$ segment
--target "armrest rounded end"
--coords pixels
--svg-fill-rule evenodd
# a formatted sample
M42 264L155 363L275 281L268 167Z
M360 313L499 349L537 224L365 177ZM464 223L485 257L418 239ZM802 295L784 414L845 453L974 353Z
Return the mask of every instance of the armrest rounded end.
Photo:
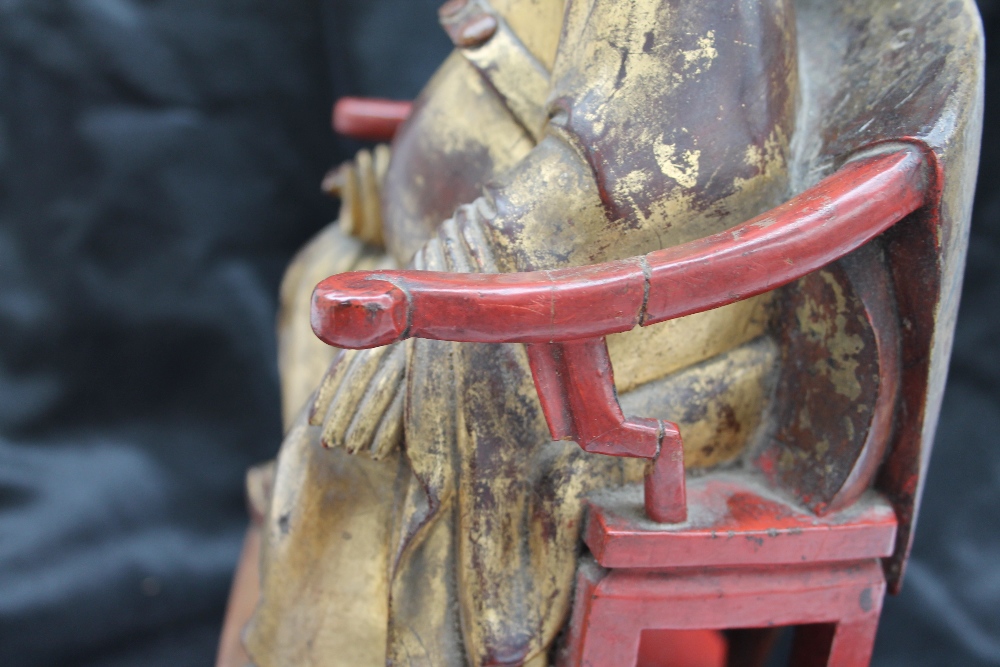
M366 349L390 344L405 338L409 327L409 300L404 291L389 281L367 273L345 273L326 279L315 288L312 299L311 323L314 333L324 342L333 346L352 349Z

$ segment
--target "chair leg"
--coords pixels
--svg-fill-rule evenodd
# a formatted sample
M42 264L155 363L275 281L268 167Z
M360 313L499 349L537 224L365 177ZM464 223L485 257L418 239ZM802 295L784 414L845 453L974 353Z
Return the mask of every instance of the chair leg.
M820 624L797 627L790 667L869 667L872 655L879 621L879 614L875 613L859 618L832 624Z
M875 614L850 622L842 622L838 624L831 648L827 667L868 667L872 657L879 620L879 614Z
M630 619L615 619L601 612L601 599L595 594L597 586L607 573L592 561L581 564L578 574L572 618L567 638L565 651L558 661L559 667L636 667L643 626L629 622Z

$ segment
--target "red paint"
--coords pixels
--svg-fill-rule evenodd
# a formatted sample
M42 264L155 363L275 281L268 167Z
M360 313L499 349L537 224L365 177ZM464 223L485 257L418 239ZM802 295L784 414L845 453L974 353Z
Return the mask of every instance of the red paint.
M663 630L644 631L641 637L637 667L724 667L727 663L728 646L724 634L715 630L691 630L685 631Z
M808 625L797 633L792 665L826 665L830 667L861 667L869 664L885 591L885 581L879 561L871 560L777 568L752 568L648 571L604 570L592 563L581 566L578 576L573 615L560 667L635 667L643 632L650 630L692 630L738 628L759 628L786 625Z
M551 271L505 274L465 274L413 271L355 272L337 275L318 284L314 297L314 331L324 342L342 347L374 347L385 343L381 335L388 327L383 320L407 318L411 325L399 336L470 342L498 343L507 342L538 343L600 337L726 305L783 286L854 251L924 204L926 160L917 148L908 148L852 162L813 188L772 211L725 232L629 260ZM375 281L374 289L401 289L408 298L374 317L340 317L333 311L365 308L353 300L359 280ZM336 327L340 319L356 323L349 331Z
M646 512L651 519L663 523L676 523L686 520L685 472L683 462L683 443L676 424L652 419L625 418L618 402L614 386L613 371L605 340L605 338L547 344L526 345L537 392L553 438L559 440L574 440L587 452L606 455L652 459L646 477Z
M314 292L313 329L322 340L341 347L367 348L413 337L484 343L523 342L527 346L536 386L553 438L576 441L588 452L650 459L641 512L637 497L625 503L606 498L591 504L584 538L597 562L581 566L566 649L559 663L566 666L635 667L644 632L754 628L805 624L793 653L793 664L850 667L869 664L886 584L879 560L893 555L898 525L896 514L886 500L872 492L847 509L821 518L776 498L752 479L725 474L685 482L682 440L674 424L622 415L604 336L732 303L783 286L856 250L929 201L927 158L915 147L859 159L786 204L726 232L633 259L559 271L495 275L397 271L347 273L324 280Z
M362 141L383 142L391 141L399 127L409 116L412 110L412 102L365 98L346 97L338 100L333 109L332 122L334 130L341 135Z
M405 334L409 326L405 305L407 300L406 294L394 284L363 278L355 274L342 274L341 286L352 291L346 308L343 293L331 291L316 291L313 296L313 303L310 315L313 329L331 326L341 332L339 347L376 347L393 343ZM361 337L352 337L352 332L362 332Z
M644 482L644 508L648 518L661 524L679 523L687 520L687 501L683 441L677 425L667 422L662 422L664 433L659 454L647 470Z
M688 488L691 517L686 524L674 526L650 525L627 489L590 502L584 538L596 561L586 562L580 567L570 629L560 667L634 667L644 637L651 631L678 631L797 626L792 666L862 667L869 664L886 586L880 559L892 554L898 525L890 503L872 491L849 510L821 519L774 496L750 473L724 473L692 480Z
M408 294L408 302L397 307L400 312L384 313L381 318L408 316L413 326L402 336L466 342L508 342L541 343L592 338L635 328L643 304L646 287L643 269L644 257L624 261L556 271L503 274L467 274L419 271L348 272L328 278L318 285L314 294L314 310L319 299L338 304L337 309L359 309L365 306L353 301L359 279L375 282L387 291L397 286ZM364 329L340 330L325 307L313 331L326 343L340 347L374 347L380 344L375 337L366 339ZM377 329L381 324L373 320L369 328Z
M629 260L555 271L506 274L467 274L413 271L353 272L330 277L319 284L313 295L312 327L327 344L349 348L374 347L413 337L470 342L526 342L537 389L553 438L577 441L587 452L652 459L646 482L647 516L661 523L679 523L686 519L682 440L674 425L650 419L624 417L614 391L613 375L603 336L725 305L787 284L858 249L923 204L927 185L926 158L916 147L910 147L853 161L813 188L768 213L725 232Z
M553 438L559 440L574 440L586 451L600 454L651 459L658 454L663 431L659 421L650 419L625 419L615 395L612 367L604 338L556 344L535 344L527 346L535 383Z
M821 518L787 503L764 496L765 489L747 475L722 474L689 480L687 491L690 519L686 524L671 526L653 526L642 514L635 499L606 499L590 503L588 521L585 527L585 541L598 563L606 568L664 568L673 567L778 565L881 558L893 554L897 527L896 517L888 501L872 492L849 510Z
M927 165L923 153L914 146L850 163L811 189L763 215L726 232L646 255L651 269L649 302L641 324L647 325L718 307L769 291L798 279L843 257L875 238L924 204L926 199Z

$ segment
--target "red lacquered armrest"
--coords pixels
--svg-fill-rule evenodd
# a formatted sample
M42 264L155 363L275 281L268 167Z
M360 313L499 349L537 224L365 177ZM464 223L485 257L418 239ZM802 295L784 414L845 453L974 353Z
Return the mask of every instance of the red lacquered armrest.
M387 142L391 141L399 127L410 115L412 108L412 102L366 98L346 97L339 100L334 107L332 120L334 129L338 134L363 141Z
M313 296L312 324L316 335L329 344L347 348L377 347L410 337L467 342L554 342L600 337L726 305L783 286L854 251L922 205L928 180L924 155L914 146L852 162L813 188L761 216L722 233L632 259L577 268L512 274L465 274L413 271L352 272L330 277L318 285Z
M349 348L377 347L412 337L480 343L526 342L536 386L553 438L575 441L589 452L653 459L646 485L646 509L651 519L675 523L685 518L683 446L676 425L656 420L623 417L616 395L604 336L729 304L785 285L845 256L874 238L925 203L929 181L927 158L919 148L911 146L855 160L813 188L765 214L725 232L632 259L572 269L512 274L464 274L409 271L357 272L330 277L318 285L313 296L312 325L317 335L328 344Z

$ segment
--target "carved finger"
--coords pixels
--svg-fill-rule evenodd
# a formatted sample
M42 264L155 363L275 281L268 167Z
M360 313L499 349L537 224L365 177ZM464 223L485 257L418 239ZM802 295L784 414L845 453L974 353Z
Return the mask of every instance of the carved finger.
M449 264L445 257L440 237L435 236L430 239L422 248L415 258L414 265L418 270L437 271L449 271Z
M349 453L354 454L364 449L370 449L374 435L380 424L383 416L393 401L398 389L402 384L406 358L405 347L401 345L393 345L392 350L384 360L372 380L365 395L355 411L344 437L344 445Z
M379 144L372 151L371 181L365 193L367 210L365 232L362 238L369 243L381 248L385 248L384 225L381 204L381 193L390 162L391 152L390 148L384 144Z
M323 378L314 396L309 415L309 425L316 426L321 424L325 415L329 409L330 405L351 365L352 360L357 356L358 350L340 349Z
M444 251L449 271L460 273L470 273L474 271L475 260L469 253L466 245L459 232L457 218L466 216L466 207L461 207L454 217L447 219L441 226L438 233Z
M414 254L410 264L410 268L417 270L426 270L426 262L424 250L425 249L421 248Z
M347 162L339 169L339 195L341 199L341 207L339 217L342 231L356 237L360 229L363 213L360 203L360 186L357 171L353 163Z
M392 348L385 347L359 351L351 361L350 366L341 381L336 393L333 397L323 422L321 441L324 446L331 447L342 446L347 429L355 412L362 401L372 380L378 372L381 363Z
M368 150L360 150L356 157L356 168L358 176L358 192L359 198L358 207L362 212L358 226L353 233L363 241L381 247L384 243L382 232L383 228L381 214L380 188L379 177L376 170L375 157Z
M380 248L384 247L383 224L381 210L381 193L391 156L391 150L386 144L379 144L373 150L361 149L352 161L345 162L338 168L330 172L324 180L323 189L328 193L341 198L341 210L338 218L343 232L356 237L367 243Z
M404 429L403 415L404 409L405 385L400 383L391 404L383 416L377 430L374 435L371 447L371 456L375 461L383 459L402 444Z
M489 220L495 217L496 213L491 204L484 198L480 198L472 205L476 214L468 216L459 224L461 237L466 246L468 254L475 260L479 273L500 273L484 224L484 220Z

